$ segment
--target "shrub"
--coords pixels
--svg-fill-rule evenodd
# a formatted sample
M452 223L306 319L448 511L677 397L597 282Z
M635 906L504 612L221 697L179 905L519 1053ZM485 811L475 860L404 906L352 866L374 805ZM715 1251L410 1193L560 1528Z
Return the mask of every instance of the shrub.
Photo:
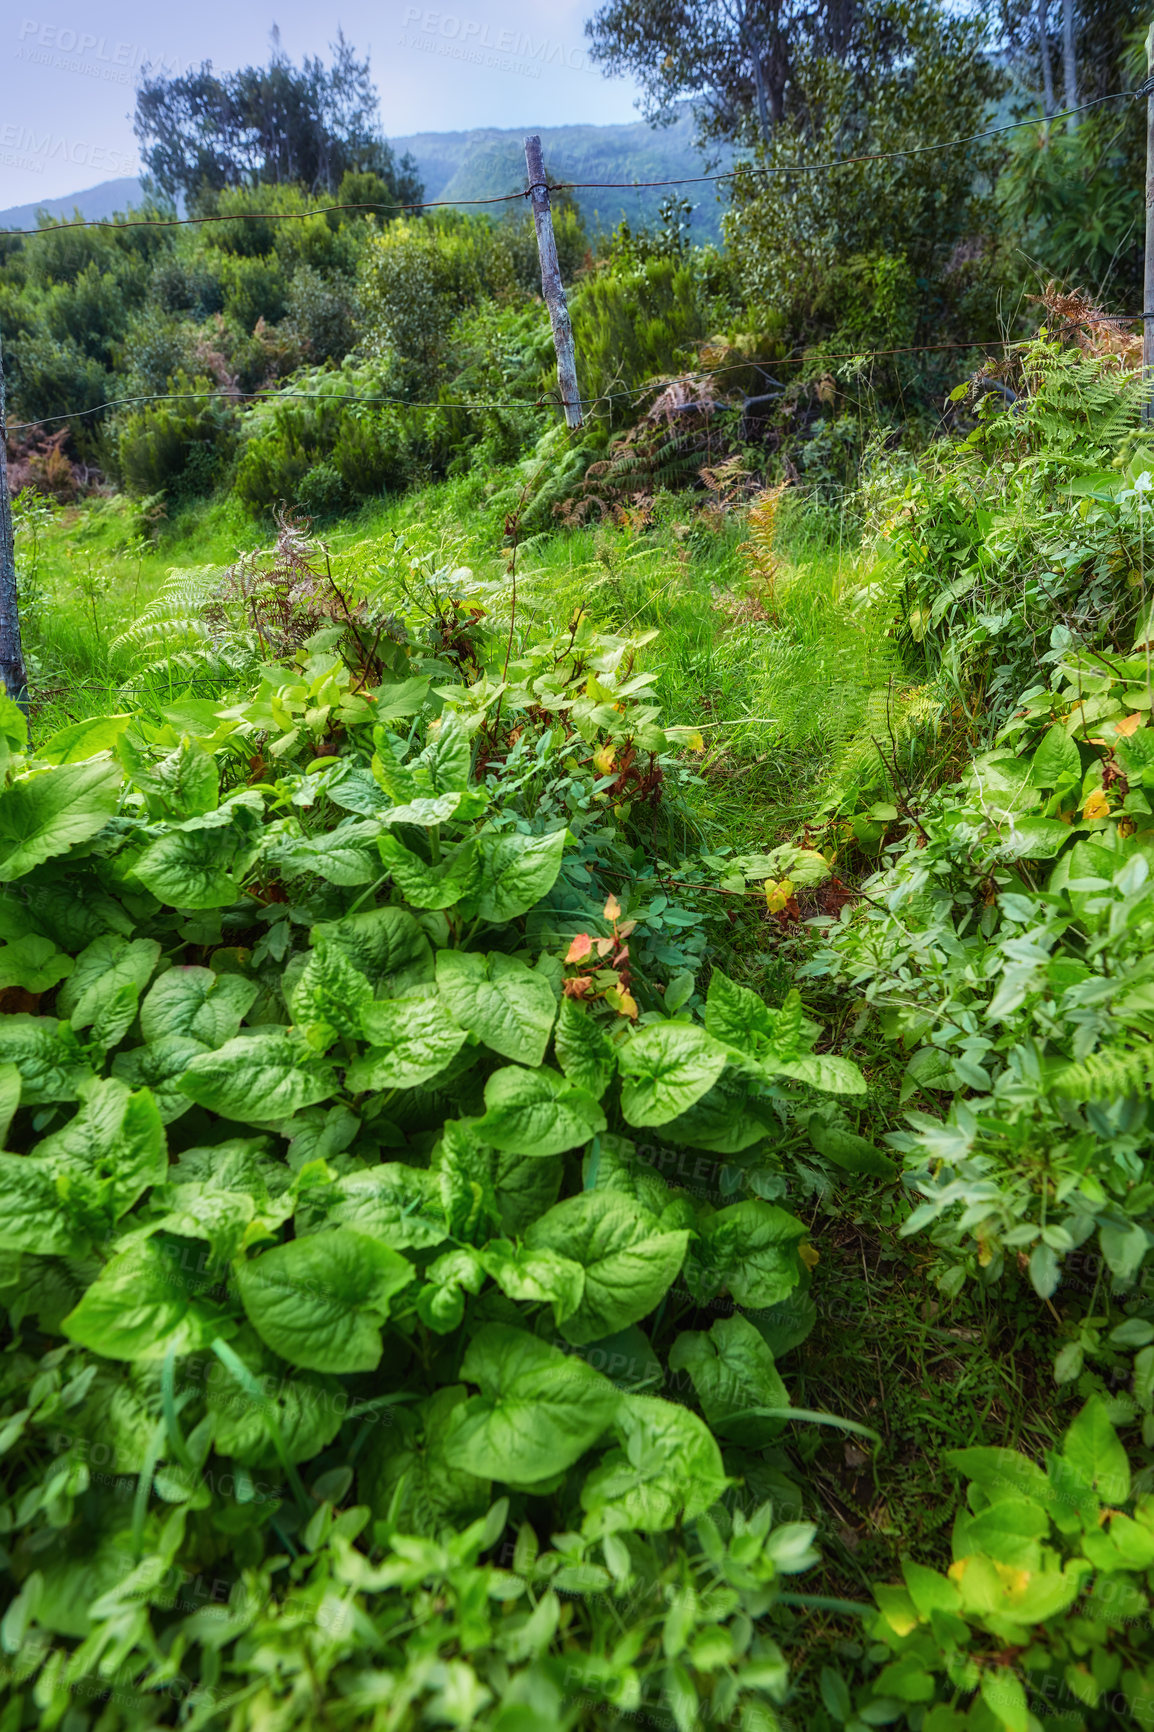
M182 401L153 403L128 412L120 424L115 447L117 464L127 490L138 496L166 493L175 498L205 495L214 489L235 445L235 411L228 403L207 395ZM180 373L169 382L172 390L179 393L213 389L211 382Z

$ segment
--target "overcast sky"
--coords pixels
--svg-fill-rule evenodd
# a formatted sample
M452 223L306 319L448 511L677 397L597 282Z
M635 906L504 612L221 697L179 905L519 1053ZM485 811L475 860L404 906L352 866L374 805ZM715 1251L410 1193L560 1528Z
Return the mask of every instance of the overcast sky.
M339 11L323 11L301 0L274 0L268 16L235 0L208 0L160 9L153 0L45 0L38 6L12 0L0 7L0 208L66 195L140 170L131 117L139 71L146 62L178 72L209 58L220 71L266 60L274 18L289 57L323 53L339 24L359 51L370 50L386 134L462 130L478 126L533 127L578 122L626 122L638 119L630 83L606 79L589 64L583 25L593 0L466 0L437 8L386 0L343 0Z

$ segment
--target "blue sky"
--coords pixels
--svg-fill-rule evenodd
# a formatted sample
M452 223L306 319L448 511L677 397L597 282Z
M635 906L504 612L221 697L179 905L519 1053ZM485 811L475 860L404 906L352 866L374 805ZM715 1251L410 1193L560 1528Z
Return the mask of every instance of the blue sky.
M70 0L16 0L3 8L0 24L0 208L60 196L139 170L131 119L138 73L147 62L179 72L208 58L219 70L266 60L274 19L289 57L324 53L339 24L359 50L370 49L386 133L461 130L484 125L533 127L578 122L628 122L637 118L631 84L603 78L589 63L582 21L591 7L580 0L457 0L432 6L393 0L343 0L339 12L322 12L301 0L272 0L269 13L219 0L160 8L151 0L109 0L89 5Z

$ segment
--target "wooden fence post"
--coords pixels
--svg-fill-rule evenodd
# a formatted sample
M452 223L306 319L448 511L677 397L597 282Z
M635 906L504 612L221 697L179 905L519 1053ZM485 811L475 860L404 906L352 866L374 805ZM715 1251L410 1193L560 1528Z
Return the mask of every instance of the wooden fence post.
M562 281L553 227L548 188L543 165L541 141L537 134L525 138L525 152L530 194L541 266L543 297L549 310L557 359L557 376L568 427L572 429L582 425L582 412L577 377L572 328Z
M2 349L0 347L0 678L8 695L27 710L27 683L23 655L16 582L14 530L9 493L6 442L6 420Z

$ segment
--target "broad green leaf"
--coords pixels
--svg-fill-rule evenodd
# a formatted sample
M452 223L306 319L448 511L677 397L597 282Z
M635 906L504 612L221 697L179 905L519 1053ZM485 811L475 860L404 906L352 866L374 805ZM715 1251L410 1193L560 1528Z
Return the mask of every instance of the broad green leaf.
M268 1346L295 1366L338 1374L373 1371L378 1365L382 1350L380 1327L388 1318L390 1300L414 1278L413 1266L393 1249L348 1228L340 1227L284 1244L236 1267L237 1283L248 1319Z
M451 908L472 892L480 877L480 860L475 841L469 840L434 865L426 862L386 831L378 840L380 854L386 870L407 901L414 907L431 910Z
M466 797L460 791L433 796L419 796L394 807L381 814L382 820L390 824L409 824L428 829L435 828L457 813Z
M1115 1506L1123 1504L1130 1495L1131 1475L1127 1453L1110 1421L1108 1408L1101 1395L1092 1395L1067 1431L1061 1452L1066 1461L1096 1492L1103 1503Z
M85 1091L79 1111L69 1122L40 1141L32 1152L37 1160L72 1166L90 1177L109 1180L116 1216L126 1213L148 1187L164 1182L168 1169L165 1133L155 1101L147 1088L133 1094L122 1080L110 1079L95 1082Z
M0 1154L0 1249L47 1255L79 1256L89 1250L91 1236L82 1215L69 1208L60 1182L68 1178L52 1164L24 1156Z
M117 750L133 784L147 796L150 812L179 820L211 812L219 805L219 775L215 759L205 746L187 735L163 755L153 756L141 746L140 736L129 732L119 738Z
M452 1237L467 1243L484 1243L498 1228L500 1219L492 1180L490 1163L473 1133L472 1124L468 1119L444 1122L440 1139L433 1150L429 1166L439 1179L442 1206Z
M162 903L180 909L201 910L227 907L240 900L243 891L236 870L239 857L235 841L219 828L189 830L176 829L166 832L147 848L134 867L135 877Z
M517 1065L497 1070L485 1084L485 1115L475 1124L475 1133L482 1143L505 1152L543 1158L556 1155L584 1144L606 1128L606 1119L595 1098L549 1069L527 1070Z
M1062 723L1055 723L1048 731L1037 748L1031 762L1030 779L1034 786L1051 789L1057 788L1061 783L1080 781L1082 773L1080 756L1077 746Z
M479 841L480 871L477 908L481 918L496 923L503 923L525 914L551 890L559 874L566 833L564 829L536 837L514 834L481 837Z
M333 949L322 942L310 952L289 993L289 1006L294 1024L308 1031L310 1043L325 1050L339 1034L344 1040L355 1040L361 1035L361 1010L372 1001L372 988L365 976L351 964L339 949Z
M469 1397L460 1383L444 1386L414 1407L400 1406L382 1411L372 1432L358 1480L358 1494L380 1518L390 1517L402 1532L426 1535L438 1534L446 1526L461 1527L485 1514L491 1502L491 1481L448 1461L446 1452L451 1423Z
M345 1077L350 1092L418 1087L434 1078L455 1057L467 1038L465 1031L454 1023L439 995L430 995L368 1001L360 1009L360 1028L370 1048L351 1064Z
M204 1044L186 1036L177 1035L153 1040L147 1045L121 1051L113 1058L112 1071L114 1076L135 1089L147 1088L153 1095L163 1124L172 1123L192 1109L193 1100L179 1085L191 1062L206 1051Z
M14 882L45 860L67 852L98 834L118 811L122 774L120 766L103 757L35 772L0 790L0 882Z
M653 1396L623 1395L613 1422L619 1442L587 1476L581 1490L581 1503L586 1512L583 1530L592 1537L623 1531L646 1532L663 1531L701 1515L720 1499L729 1484L717 1445L702 1420L684 1407Z
M673 1199L673 1194L658 1170L647 1160L639 1156L634 1144L626 1138L608 1134L602 1136L596 1149L587 1152L583 1164L583 1180L586 1190L602 1190L624 1195L637 1203L655 1218L659 1218ZM711 1171L713 1163L705 1163Z
M858 1066L842 1056L830 1054L805 1054L791 1060L779 1062L768 1061L767 1067L773 1074L786 1076L826 1093L863 1094L867 1092L867 1084Z
M427 771L434 793L462 790L467 788L472 755L472 742L463 720L455 711L446 709L439 720L431 723L426 737L427 742L416 762Z
M448 1423L444 1453L448 1465L511 1485L533 1485L568 1469L603 1435L619 1406L621 1397L612 1384L574 1355L568 1355L529 1333L501 1324L486 1324L473 1336L461 1367L461 1378L481 1390L453 1413Z
M353 887L369 884L381 876L374 848L380 834L380 826L375 821L345 823L326 833L314 836L297 836L281 834L270 840L264 851L264 860L288 876L312 874L336 886Z
M884 1179L894 1179L898 1170L896 1164L867 1140L826 1121L816 1114L808 1120L808 1135L816 1151L837 1166L852 1173L866 1174Z
M787 1390L775 1366L773 1355L757 1329L745 1317L738 1314L716 1320L707 1334L686 1332L678 1336L669 1355L670 1370L689 1373L709 1427L717 1434L750 1447L763 1446L782 1429L784 1423L749 1411L755 1409L784 1409L790 1406Z
M73 1341L109 1359L158 1361L170 1352L185 1354L203 1350L218 1331L221 1321L202 1296L210 1279L194 1260L189 1261L180 1242L149 1238L111 1259L61 1325L64 1334Z
M978 1485L993 1502L1014 1495L1045 1504L1050 1496L1049 1481L1044 1470L1025 1455L1006 1447L973 1447L946 1451L944 1460Z
M169 969L158 978L143 1001L140 1012L141 1031L145 1041L152 1042L179 1036L194 1040L209 1048L216 1048L236 1035L259 990L256 982L236 974L217 974L211 969L189 966L178 966Z
M497 1054L529 1067L541 1066L558 1005L548 980L516 958L497 953L487 954L450 950L437 952L436 977L439 991L454 1020Z
M279 1029L262 1029L238 1036L214 1052L205 1053L192 1060L179 1085L197 1104L243 1123L266 1123L288 1118L303 1108L323 1100L335 1092L336 1082L332 1068L312 1054L296 1036Z
M428 676L413 676L407 679L383 683L375 692L374 715L379 723L412 716L419 712L429 692L431 681Z
M307 1462L334 1441L349 1407L349 1394L334 1376L290 1369L266 1348L253 1331L247 1327L231 1343L262 1389L266 1401L263 1408L217 1359L210 1360L204 1386L205 1406L213 1426L213 1447L218 1453L251 1467L275 1471L280 1461L267 1416L271 1412L290 1461Z
M481 1262L486 1272L510 1299L523 1303L551 1303L554 1308L554 1320L559 1326L578 1308L584 1292L584 1271L579 1264L551 1250L515 1246L509 1241L493 1240L481 1251Z
M578 1345L606 1337L650 1314L676 1279L684 1259L689 1236L686 1230L663 1232L651 1213L622 1194L598 1190L584 1192L558 1204L528 1230L524 1240L529 1249L548 1249L580 1265L585 1270L585 1286L580 1305L561 1327L565 1338Z
M0 947L0 990L15 986L34 994L41 994L51 989L72 972L74 965L73 959L58 949L52 940L34 933Z
M0 1147L6 1142L13 1117L20 1103L22 1086L20 1072L15 1064L9 1062L0 1065Z
M138 995L148 983L160 958L161 946L157 941L149 939L126 940L118 935L107 935L86 946L77 959L75 968L58 993L57 1003L61 1013L69 1017L74 1029L83 1030L92 1026L125 986L130 987Z
M704 1016L706 1030L719 1041L751 1055L774 1039L778 1013L751 990L732 981L722 970L715 968L711 975Z
M69 1025L53 1018L12 1014L0 1016L0 1064L14 1064L20 1073L23 1104L36 1105L77 1099L81 1085L91 1074L75 1034Z
M563 1164L560 1157L547 1160L492 1150L487 1152L490 1180L501 1229L507 1235L520 1235L557 1200L563 1174Z
M715 1082L727 1063L727 1050L706 1031L690 1023L670 1022L650 1025L631 1035L618 1050L619 1067L623 1078L621 1101L624 1118L634 1126L661 1126L691 1108Z
M434 980L433 955L429 940L413 916L405 910L389 907L369 910L315 926L311 933L312 942L340 952L369 980L378 999L406 997Z
M1146 1229L1140 1221L1128 1221L1124 1219L1103 1221L1099 1229L1099 1239L1104 1259L1112 1274L1123 1284L1130 1284L1146 1257L1149 1241Z
M36 755L39 760L53 765L81 762L102 753L114 750L119 739L134 719L130 714L121 713L108 716L95 716L69 725L52 735L44 745L37 748Z
M998 857L1004 860L1030 859L1045 860L1054 858L1071 840L1071 827L1059 820L1032 816L1019 819L1003 828L997 848Z
M1014 1569L1033 1571L1041 1567L1040 1541L1049 1534L1050 1520L1044 1508L1021 1497L1009 1497L987 1505L974 1514L959 1511L955 1522L953 1541L959 1556L980 1553Z
M1025 1689L1019 1675L1006 1664L983 1668L980 1677L980 1694L983 1703L996 1722L1008 1732L1029 1732L1030 1727L1037 1724L1028 1707Z
M441 1203L440 1184L437 1175L427 1170L392 1162L347 1174L338 1180L326 1201L328 1222L344 1225L397 1249L426 1249L444 1241L449 1233Z
M746 1077L727 1069L698 1102L664 1126L664 1132L671 1142L722 1154L740 1153L766 1137L779 1131L780 1121L769 1101L752 1094Z
M554 1042L558 1062L569 1081L600 1100L616 1069L616 1053L612 1042L603 1028L590 1013L570 998L563 997L558 1011Z
M786 1297L801 1279L802 1265L796 1248L807 1232L803 1223L779 1208L760 1200L750 1200L721 1209L701 1222L698 1243L691 1248L686 1271L687 1286L702 1303L726 1287L739 1305L760 1308L774 1305Z

